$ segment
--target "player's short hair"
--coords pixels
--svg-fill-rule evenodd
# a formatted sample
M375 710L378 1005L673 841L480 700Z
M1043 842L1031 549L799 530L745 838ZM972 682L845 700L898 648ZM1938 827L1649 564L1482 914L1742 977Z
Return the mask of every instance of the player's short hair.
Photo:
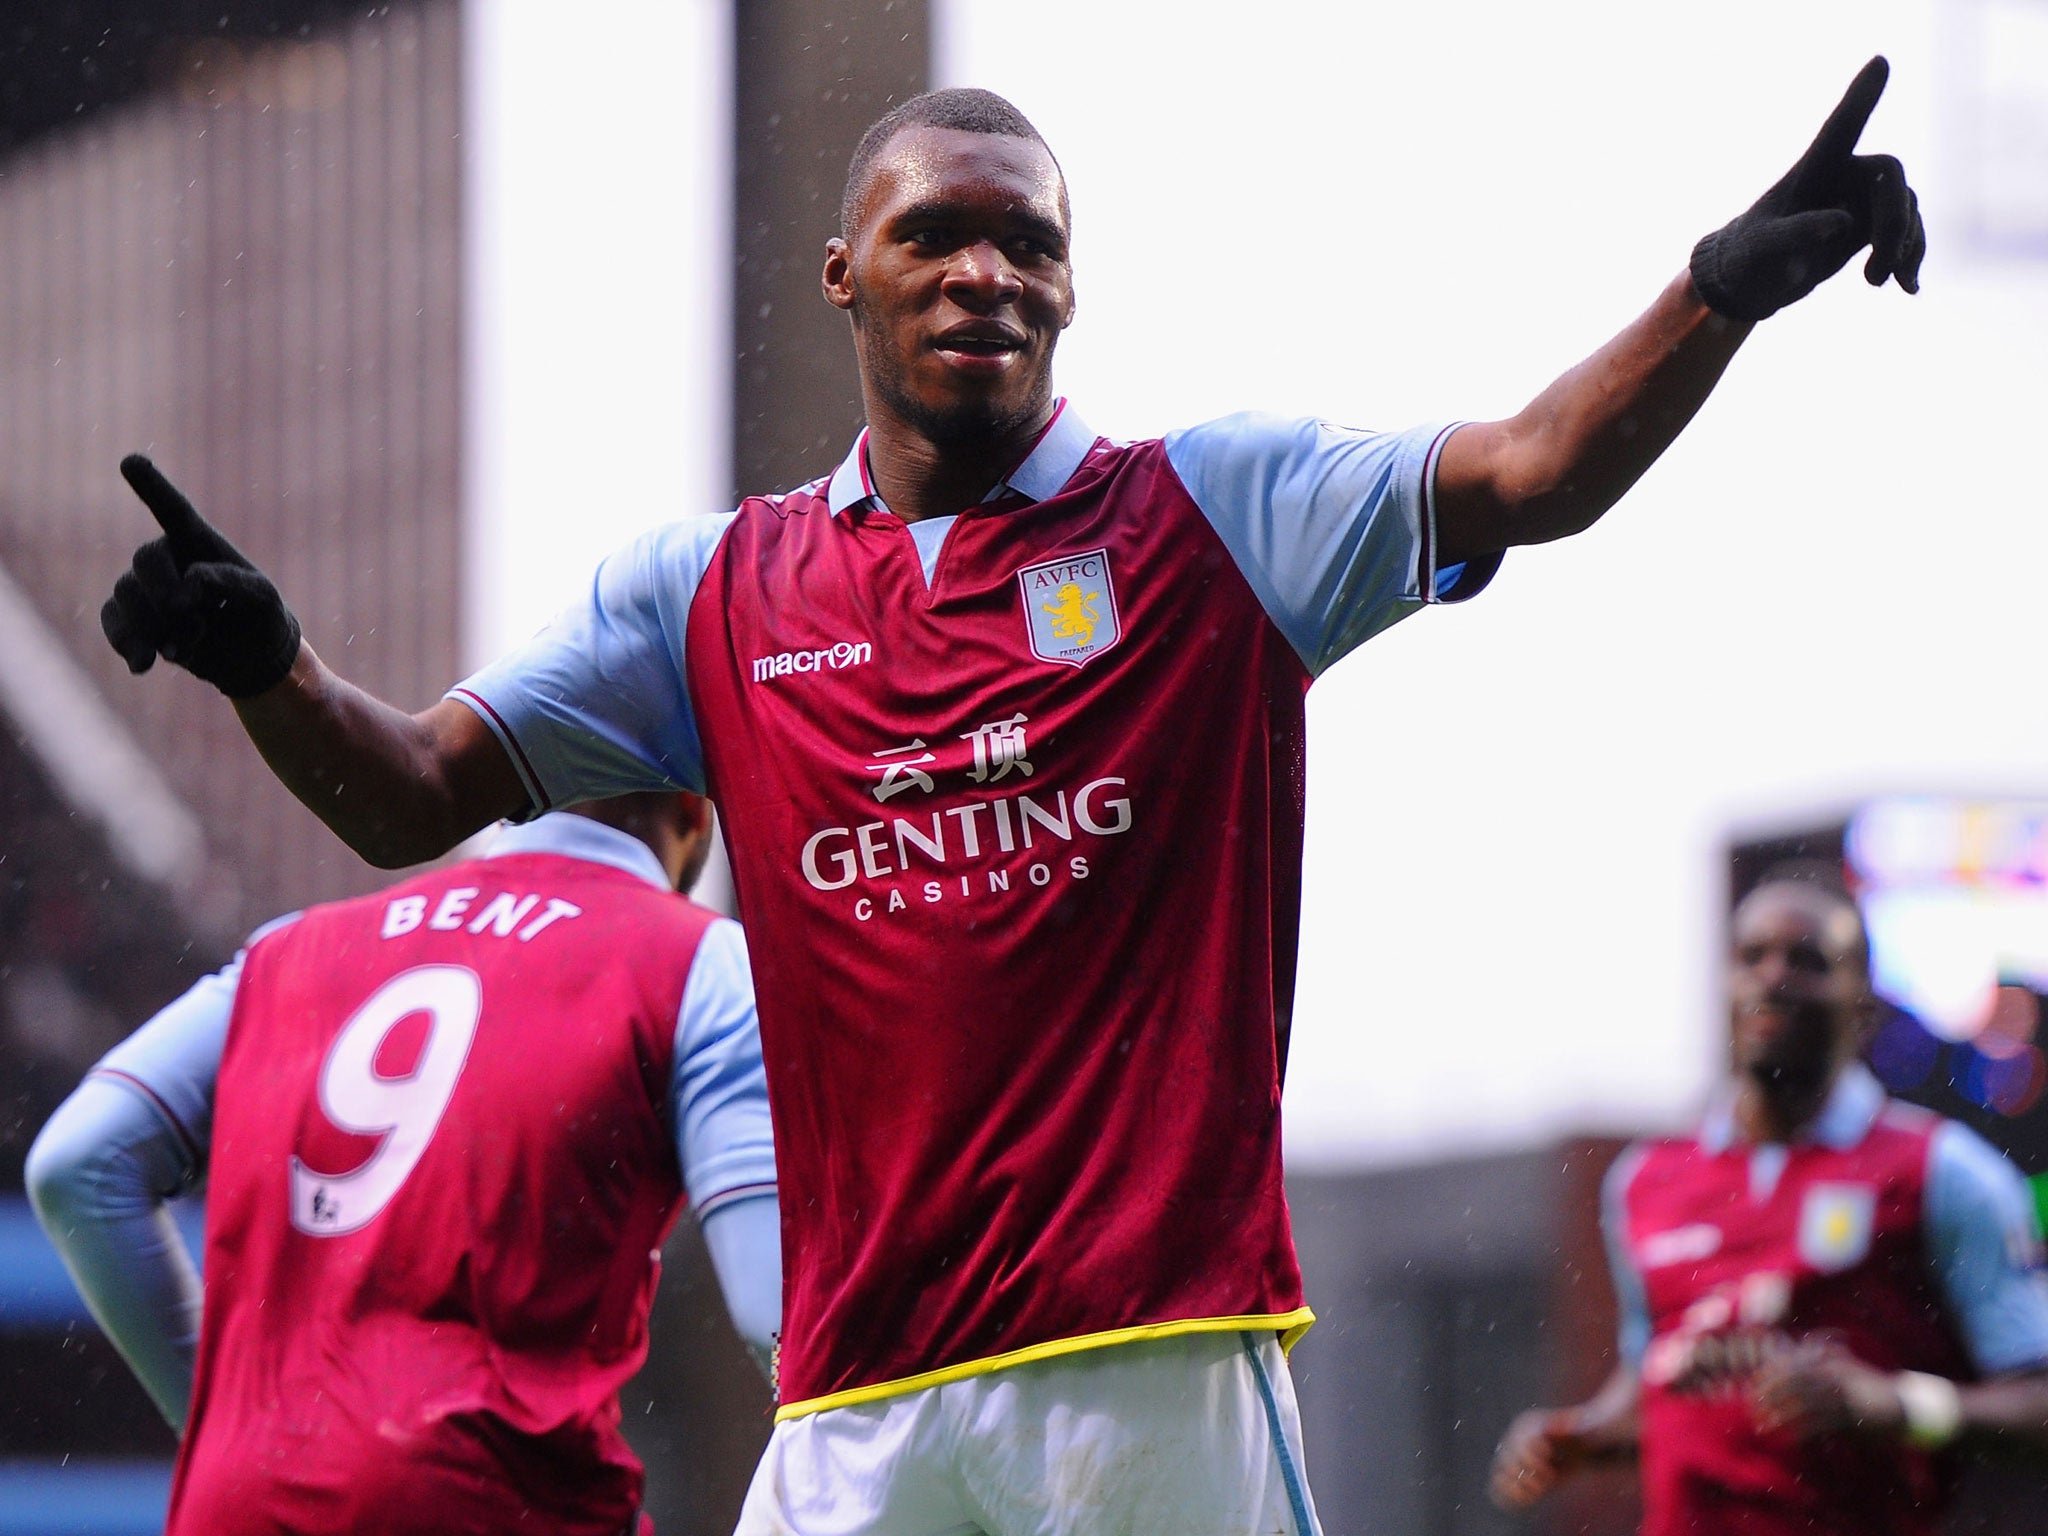
M897 134L912 127L928 127L1026 139L1036 143L1052 157L1052 151L1031 121L1006 98L982 88L960 87L929 91L900 103L870 126L861 138L850 161L842 197L840 213L842 236L850 236L870 181L874 162Z
M1824 903L1848 914L1854 925L1851 958L1867 974L1870 963L1870 944L1868 931L1860 906L1846 884L1838 867L1818 859L1796 858L1781 861L1770 866L1736 904L1737 911L1758 894L1773 887L1788 886L1798 887L1820 898Z

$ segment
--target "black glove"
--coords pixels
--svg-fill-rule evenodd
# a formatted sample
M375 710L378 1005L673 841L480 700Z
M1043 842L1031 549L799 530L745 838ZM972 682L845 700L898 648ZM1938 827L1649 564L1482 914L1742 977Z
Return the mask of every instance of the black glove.
M137 454L122 459L120 472L155 517L164 534L137 548L130 572L121 576L100 615L104 633L135 675L149 670L157 655L182 666L236 700L262 693L282 680L291 669L300 645L301 627L268 578L199 515L182 493L170 484L147 457Z
M1840 269L1866 244L1872 249L1863 274L1873 287L1892 277L1907 293L1916 293L1926 242L1915 196L1896 157L1851 153L1888 79L1888 63L1880 55L1863 67L1802 158L1744 214L1696 244L1689 265L1698 294L1715 312L1740 321L1756 321L1801 298Z

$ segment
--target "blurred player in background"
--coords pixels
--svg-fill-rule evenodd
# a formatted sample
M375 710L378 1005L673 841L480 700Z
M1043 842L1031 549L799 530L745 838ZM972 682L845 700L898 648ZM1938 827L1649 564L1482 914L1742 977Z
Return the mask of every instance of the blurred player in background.
M172 1536L500 1533L617 1536L640 1529L641 1466L619 1432L618 1390L643 1361L660 1246L686 1198L697 1216L736 1326L765 1362L778 1321L780 1260L772 1151L747 952L738 925L679 897L701 870L710 838L709 802L667 791L615 798L503 832L486 856L268 925L227 970L194 986L104 1059L44 1127L27 1163L31 1198L94 1314L181 1437L168 1529ZM205 1296L164 1201L206 1183Z
M1867 939L1855 904L1842 892L1802 881L1770 880L1741 902L1732 921L1730 1075L1694 1138L1631 1146L1608 1174L1603 1216L1621 1310L1620 1364L1595 1398L1575 1408L1535 1410L1514 1421L1496 1453L1492 1492L1506 1508L1525 1508L1585 1464L1640 1457L1647 1536L1923 1536L1936 1530L1952 1474L1949 1446L2006 1442L2048 1454L2048 1300L2035 1207L2018 1170L1967 1127L1891 1100L1858 1058L1872 1014Z
M161 654L221 687L281 779L366 858L398 864L438 852L489 819L661 784L707 790L721 807L744 918L779 957L760 994L788 1241L778 1423L741 1520L746 1532L1313 1532L1283 1346L1309 1324L1284 1201L1279 1113L1298 935L1306 688L1341 656L1402 617L1482 588L1507 548L1583 530L1618 499L1692 417L1751 328L1870 248L1866 280L1914 289L1925 240L1897 160L1853 153L1886 73L1868 65L1799 163L1751 209L1706 239L1646 313L1511 419L1386 434L1245 414L1133 445L1099 439L1051 389L1052 354L1076 310L1064 177L1034 126L999 96L960 89L915 98L876 123L855 152L821 283L851 324L868 426L838 468L804 488L656 530L603 564L586 604L416 717L375 701L324 668L273 587L142 458L123 468L166 532L141 549L102 617L109 639L138 672ZM1372 296L1348 291L1310 233L1235 229L1222 191L1160 238L1159 261L1210 264L1215 304L1159 325L1215 325L1247 265L1297 287L1304 329L1363 338ZM1422 749L1427 723L1388 722L1388 750ZM1427 220L1401 209L1388 231L1426 239Z

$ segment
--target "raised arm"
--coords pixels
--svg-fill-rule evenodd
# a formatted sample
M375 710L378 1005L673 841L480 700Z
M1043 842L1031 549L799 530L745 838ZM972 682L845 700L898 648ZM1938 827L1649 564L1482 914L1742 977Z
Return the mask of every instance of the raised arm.
M489 822L524 810L529 799L501 743L469 708L446 699L415 715L381 702L328 670L302 638L299 623L267 577L204 520L148 459L136 455L122 461L122 473L156 518L163 535L142 545L100 615L107 637L135 674L148 670L159 654L211 683L230 698L253 742L282 782L352 848L372 864L393 868L436 856Z
M1436 517L1443 563L1450 564L1518 545L1556 540L1590 526L1628 490L1697 412L1755 322L1800 299L1868 245L1864 276L1875 287L1890 279L1915 293L1925 242L1914 195L1896 158L1853 151L1889 73L1882 57L1865 65L1804 155L1753 207L1697 244L1688 267L1646 312L1591 357L1563 375L1515 417L1461 427L1445 443L1436 473Z
M285 680L256 696L234 700L236 712L256 747L282 783L367 862L392 869L437 856L493 821L525 812L529 799L501 742L469 707L445 699L414 715L377 699L333 673L303 641Z

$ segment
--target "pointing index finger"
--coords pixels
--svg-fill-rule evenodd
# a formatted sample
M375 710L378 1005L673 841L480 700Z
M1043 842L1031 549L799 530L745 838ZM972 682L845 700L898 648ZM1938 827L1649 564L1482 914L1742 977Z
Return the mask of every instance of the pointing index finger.
M161 528L181 554L208 544L211 530L184 495L178 491L144 454L131 454L121 459L120 470L126 481L148 508Z
M1859 72L1820 130L1808 152L1808 160L1841 159L1851 154L1888 80L1889 64L1883 55L1872 58Z

